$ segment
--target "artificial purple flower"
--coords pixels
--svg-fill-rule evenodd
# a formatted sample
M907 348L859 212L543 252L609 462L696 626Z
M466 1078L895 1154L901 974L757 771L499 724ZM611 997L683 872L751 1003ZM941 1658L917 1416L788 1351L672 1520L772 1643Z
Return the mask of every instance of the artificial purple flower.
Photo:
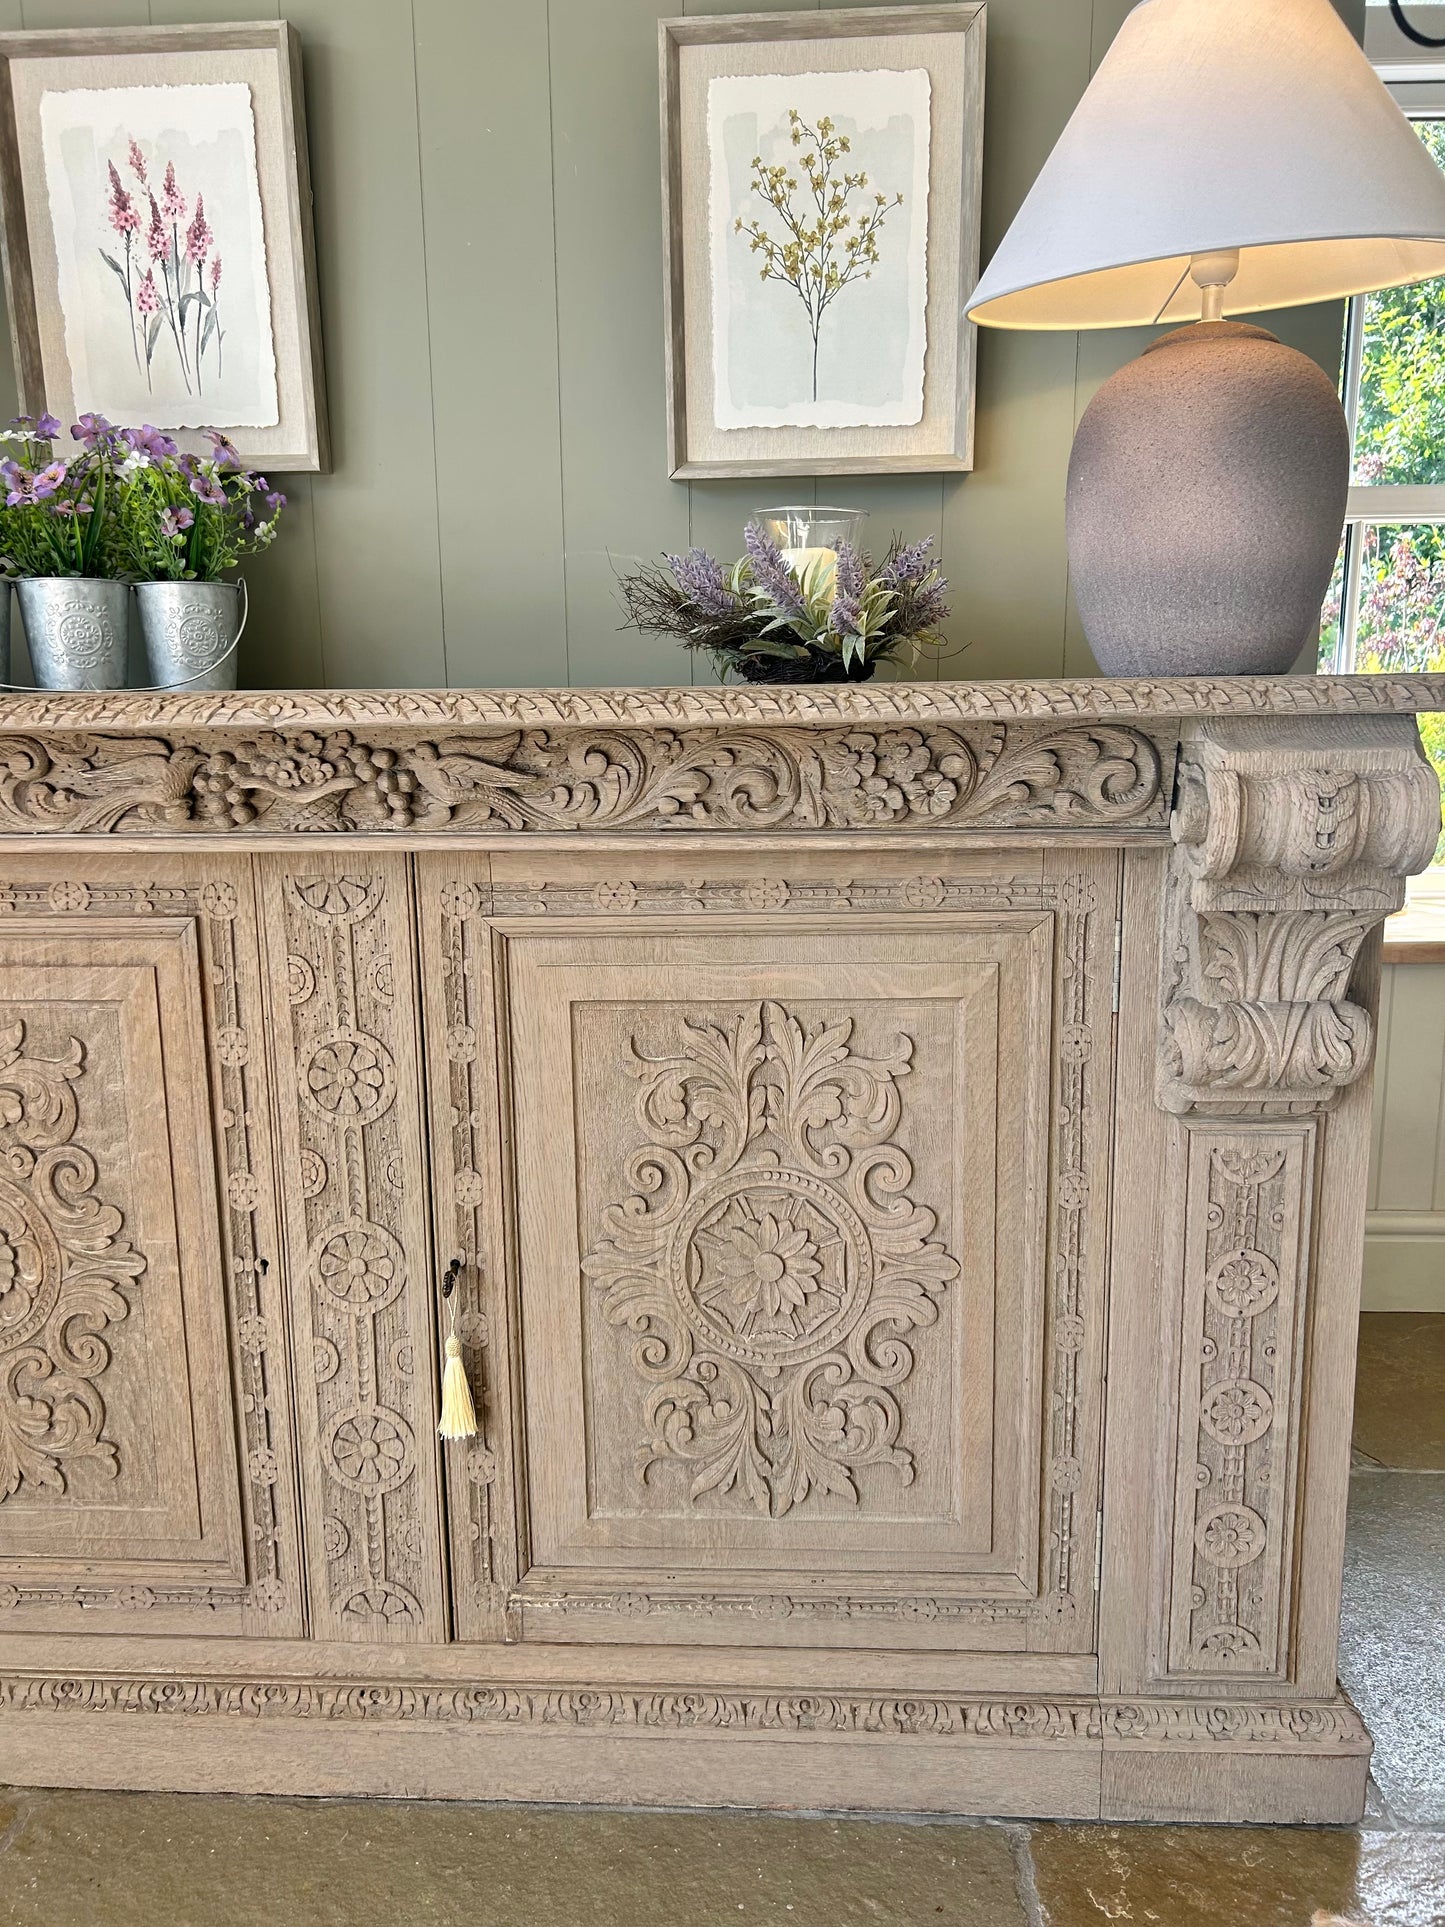
M204 430L205 438L211 445L215 462L222 470L239 469L243 467L242 460L236 447L224 433L213 429Z
M162 534L171 539L177 539L194 524L194 517L191 511L184 507L164 509L160 523Z
M885 586L896 587L902 584L921 580L931 565L928 558L935 538L928 535L916 543L900 548L892 558L885 562L878 576Z
M106 418L94 412L83 413L71 430L72 437L81 443L90 452L100 448L113 446L116 432Z
M112 161L108 166L109 181L108 216L111 224L117 234L125 237L139 229L141 222L131 195L123 186L115 166Z
M52 441L61 433L62 425L58 419L49 413L43 413L35 425L35 438L39 440Z
M744 537L754 583L762 589L780 612L788 618L806 618L807 612L806 603L796 579L776 546L758 523L750 521L745 528Z
M279 513L286 505L287 499L283 492L273 491L264 495L264 503L273 516Z
M190 472L188 480L190 489L199 501L214 506L225 506L227 497L219 482L198 465Z
M0 465L0 477L6 488L6 505L13 508L33 502L34 498L32 491L33 477L18 462L8 460Z
M684 555L669 554L665 557L667 564L684 595L703 613L715 617L724 617L737 613L738 602L729 585L726 573L720 564L702 549L694 547Z
M132 451L144 454L158 462L177 454L177 445L172 439L151 425L145 424L138 428L125 428L120 431L122 440Z
M55 494L65 482L67 474L67 464L63 461L57 461L50 464L34 478L32 494L35 501L46 500Z

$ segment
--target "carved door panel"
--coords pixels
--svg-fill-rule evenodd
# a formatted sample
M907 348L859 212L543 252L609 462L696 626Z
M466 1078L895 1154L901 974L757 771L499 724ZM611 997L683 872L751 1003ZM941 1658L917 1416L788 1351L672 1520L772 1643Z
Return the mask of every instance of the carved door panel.
M447 1637L436 1428L435 1332L409 867L405 857L316 852L258 858L266 916L265 932L293 1330L305 1392L298 1402L301 1480L307 1524L312 1630L321 1637L402 1642Z
M1114 859L1031 854L1015 871L825 883L818 874L719 881L660 874L619 883L439 883L430 922L444 951L440 986L487 978L499 1007L513 1225L512 1279L509 1348L490 1341L481 1359L488 1427L482 1475L506 1489L509 1400L519 1402L515 1580L494 1550L491 1577L527 1638L1089 1650L1092 1645L1103 1207L1105 1203ZM506 1539L508 1501L469 1521L456 1556L474 1569L478 1536ZM455 1149L487 1194L484 1147Z
M246 859L149 860L140 879L129 861L84 854L56 881L57 857L7 861L0 893L0 1596L13 1627L292 1633L303 1624L289 1450L264 1074L252 1041L260 1034L255 918Z

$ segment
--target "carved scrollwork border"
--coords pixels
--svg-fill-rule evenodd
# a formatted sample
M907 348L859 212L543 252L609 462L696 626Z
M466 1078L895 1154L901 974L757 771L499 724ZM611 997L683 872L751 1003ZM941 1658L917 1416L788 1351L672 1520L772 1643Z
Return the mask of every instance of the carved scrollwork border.
M359 727L501 729L705 726L759 728L797 723L860 726L1020 720L1100 721L1224 716L1265 717L1429 712L1445 708L1445 675L1356 675L1216 678L999 680L767 686L300 691L21 693L0 700L0 730L19 732L113 729L156 734L177 730L329 730Z
M336 834L641 830L689 833L857 828L937 832L968 828L1131 831L1162 827L1168 804L1163 773L1173 735L1116 723L924 723L868 727L531 728L422 736L394 729L132 736L105 732L0 735L0 834L218 834L261 837L305 831Z

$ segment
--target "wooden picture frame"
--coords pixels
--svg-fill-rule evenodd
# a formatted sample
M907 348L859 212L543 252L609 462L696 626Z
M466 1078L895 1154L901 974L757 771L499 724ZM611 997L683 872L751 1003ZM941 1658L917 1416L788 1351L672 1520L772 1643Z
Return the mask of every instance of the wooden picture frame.
M204 449L203 428L227 432L247 460L274 472L324 472L330 465L299 38L287 21L205 25L0 33L0 247L21 410L32 417L48 411L66 424L90 409L124 424L151 418L185 447ZM204 165L237 183L237 198L189 234L203 190L180 169L169 211L184 206L170 249L149 253L170 123L200 122L206 86L236 114L223 155L207 153ZM103 143L99 129L120 126L117 90L130 90L142 129L168 128L167 137L131 139L140 161L128 166L123 143L114 177L125 196L117 228L114 200L106 200L112 234L95 221L95 175L117 163L115 135ZM123 299L135 379L110 338L93 347L102 310L110 324ZM236 343L227 376L225 341ZM222 287L238 318L222 309ZM85 172L70 156L85 153Z
M975 332L964 311L979 269L985 10L984 0L954 0L948 4L663 19L659 24L668 460L673 479L962 471L972 467ZM722 204L742 164L731 127L748 127L746 95L729 95L745 111L732 122L719 120L717 80L757 84L756 100L785 104L786 79L823 98L830 75L881 85L908 82L923 73L910 179L926 181L926 195L912 200L906 270L890 260L893 285L886 298L907 307L907 325L886 333L898 362L897 392L858 398L875 375L866 360L868 341L886 336L873 322L854 321L854 396L834 400L819 388L817 295L804 299L805 321L777 290L779 366L766 368L768 316L751 313L742 265L727 236L736 196ZM727 276L728 315L749 314L745 323L728 322L726 355L738 338L747 342L746 380L755 390L737 407L732 363L721 375L717 365L720 262ZM779 391L799 379L799 327L811 330L813 392L756 398L770 383ZM839 424L769 418L831 411L876 417ZM776 117L768 125L774 144L788 130ZM768 244L755 238L745 243L754 254Z

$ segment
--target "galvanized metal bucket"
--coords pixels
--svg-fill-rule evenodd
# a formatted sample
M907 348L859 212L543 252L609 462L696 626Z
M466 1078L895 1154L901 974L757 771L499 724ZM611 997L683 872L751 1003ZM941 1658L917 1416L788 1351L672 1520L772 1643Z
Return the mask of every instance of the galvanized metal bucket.
M155 581L136 584L136 589L150 682L159 689L183 687L198 690L234 689L237 685L237 647L248 613L245 585L211 581Z
M22 578L17 585L25 633L36 683L41 688L63 690L99 690L125 688L126 674L129 587L125 582L95 578Z
M10 684L12 675L11 632L12 604L11 585L9 578L0 578L0 688Z

